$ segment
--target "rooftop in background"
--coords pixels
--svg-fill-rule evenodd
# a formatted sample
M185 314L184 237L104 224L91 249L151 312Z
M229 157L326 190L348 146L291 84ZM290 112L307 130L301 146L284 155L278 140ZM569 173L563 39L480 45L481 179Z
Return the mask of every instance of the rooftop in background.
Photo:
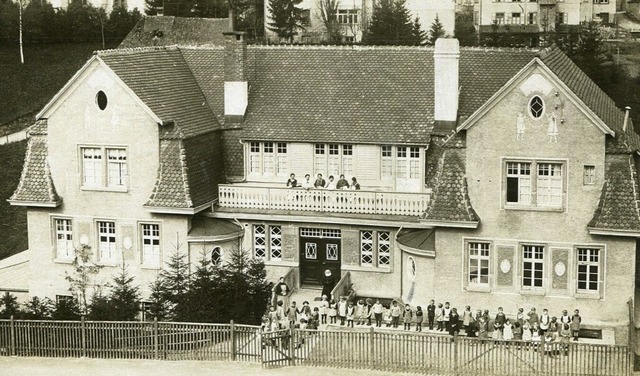
M223 45L224 41L223 32L230 31L228 18L193 18L166 16L148 16L141 19L134 27L121 43L118 48L127 48L153 46L166 46L170 45L191 46L216 45Z

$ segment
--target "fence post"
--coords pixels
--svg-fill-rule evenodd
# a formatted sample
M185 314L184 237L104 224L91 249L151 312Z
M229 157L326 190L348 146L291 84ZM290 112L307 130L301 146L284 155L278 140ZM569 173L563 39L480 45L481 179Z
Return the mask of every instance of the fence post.
M86 343L86 330L85 317L83 314L81 317L81 331L82 351L82 357L86 357L87 356L86 352L87 348Z
M153 337L154 355L154 359L158 360L159 358L159 340L158 336L159 334L158 325L158 321L157 317L154 317L153 332Z
M237 352L236 344L235 325L233 320L231 320L230 323L230 332L231 340L230 338L231 346L230 357L232 361L236 361L236 350Z
M289 363L290 367L295 365L294 359L295 351L295 339L294 341L295 330L292 326L289 330L289 344L288 348L289 356Z
M10 351L10 355L12 356L16 356L16 337L15 324L14 317L12 314L10 317L10 347L11 345Z
M369 352L371 355L371 364L373 369L375 369L376 357L376 355L374 343L374 328L372 325L369 329L369 347L370 351Z
M458 375L458 331L454 331L453 337L452 342L453 340L453 345L454 365L454 375Z

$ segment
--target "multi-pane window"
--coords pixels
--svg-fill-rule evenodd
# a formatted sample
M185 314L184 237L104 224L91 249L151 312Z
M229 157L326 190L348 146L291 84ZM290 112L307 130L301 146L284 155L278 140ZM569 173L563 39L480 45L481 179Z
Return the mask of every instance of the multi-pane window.
M529 104L529 115L535 119L537 119L541 118L544 113L545 108L544 103L544 102L541 97L537 96L533 96L530 101Z
M562 177L562 164L540 163L536 166L538 167L537 184L537 204L540 206L562 206L562 201L563 182Z
M565 167L563 163L555 163L531 161L524 162L506 162L506 204L513 204L539 207L544 208L562 208L564 200L564 185L565 175L563 171Z
M381 146L381 172L382 178L391 178L393 175L393 157L392 146L388 145Z
M72 223L70 219L55 219L54 223L55 227L56 247L57 258L69 258L74 257L75 253L74 251L72 229Z
M358 10L356 9L338 9L337 12L337 17L338 23L343 24L357 24L358 22Z
M314 149L314 169L316 174L320 173L327 176L332 175L336 178L342 174L349 176L353 174L353 145L331 144L315 144Z
M505 20L505 13L501 12L494 14L494 23L499 25L500 24L504 24Z
M477 242L468 242L468 283L473 284L489 284L489 243Z
M595 185L596 176L595 170L595 166L591 165L585 165L584 167L583 184L586 185Z
M282 261L282 231L281 226L270 226L263 224L257 224L253 226L254 254L254 258L275 261Z
M81 147L82 167L82 183L83 187L96 188L107 188L122 189L127 187L128 178L127 155L126 149L121 148ZM106 165L103 160L107 161Z
M249 147L249 173L253 175L278 176L286 176L288 173L288 164L287 143L261 142L250 142Z
M141 224L142 232L142 264L150 266L160 266L160 258L161 254L160 243L160 224Z
M412 147L398 146L396 149L396 176L399 178L405 178L416 179L420 177L420 151L418 147Z
M100 221L97 222L98 228L99 256L100 260L104 261L107 260L115 260L116 256L116 237L115 222Z
M513 24L521 24L522 22L522 14L519 12L514 12L510 14L511 18L510 23Z
M367 230L360 233L361 240L360 245L360 262L362 266L383 267L390 268L391 258L391 252L390 233L386 231L373 231Z
M522 286L529 288L543 288L544 262L544 246L538 245L522 245L522 259L523 263L522 270Z
M566 12L557 12L556 15L556 23L560 24L564 24L568 23L568 13Z
M537 24L537 12L532 12L528 14L528 24L533 25L533 24Z
M600 249L594 248L578 248L577 253L577 289L580 291L597 292L599 289L600 255L601 254Z

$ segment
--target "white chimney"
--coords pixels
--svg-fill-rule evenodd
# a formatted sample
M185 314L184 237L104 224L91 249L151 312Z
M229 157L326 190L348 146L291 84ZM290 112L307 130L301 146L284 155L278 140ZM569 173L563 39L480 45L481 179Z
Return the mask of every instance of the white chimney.
M459 60L460 52L458 39L452 38L438 38L435 43L434 60L434 100L435 108L434 115L435 121L450 121L454 122L457 120L458 108L459 82Z
M224 75L224 99L225 123L235 123L242 122L244 117L248 102L248 83L245 77L246 47L245 36L243 32L223 32L225 40Z

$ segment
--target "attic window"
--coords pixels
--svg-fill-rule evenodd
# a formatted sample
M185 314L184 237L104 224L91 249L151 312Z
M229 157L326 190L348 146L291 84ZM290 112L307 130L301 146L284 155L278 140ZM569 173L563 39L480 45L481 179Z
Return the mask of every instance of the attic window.
M534 119L538 119L543 116L544 110L544 103L541 97L537 96L533 96L535 97L532 97L529 103L529 113Z
M96 102L100 110L105 110L108 102L106 94L102 91L99 91L96 96Z

